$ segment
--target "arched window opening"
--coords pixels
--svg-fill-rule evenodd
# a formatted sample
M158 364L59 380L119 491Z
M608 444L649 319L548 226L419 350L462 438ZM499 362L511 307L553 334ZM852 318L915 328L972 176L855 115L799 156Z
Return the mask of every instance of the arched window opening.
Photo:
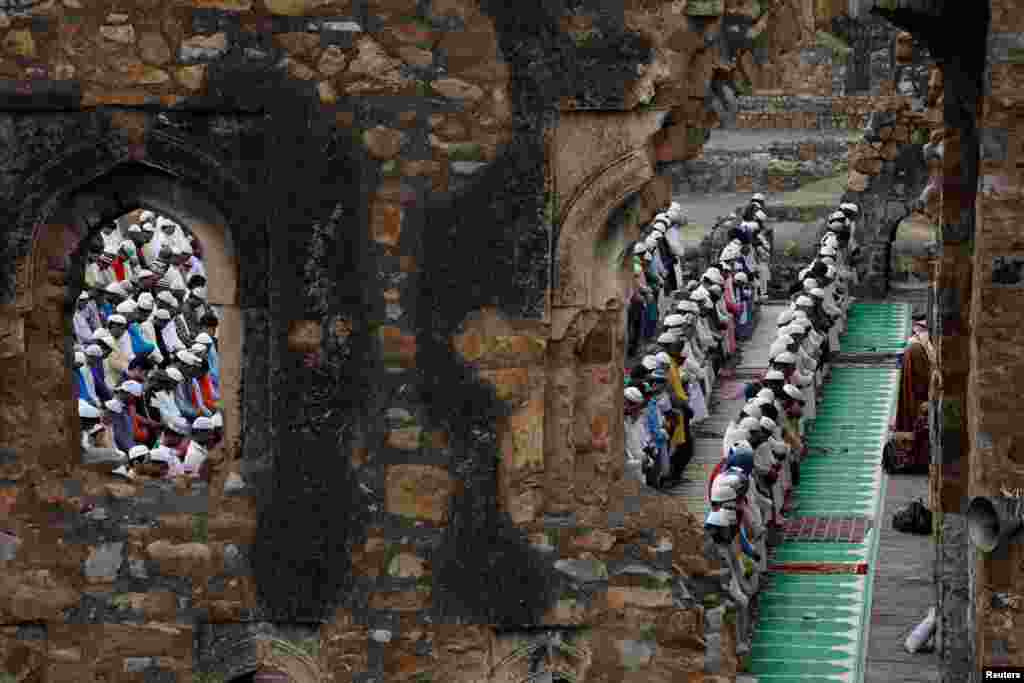
M893 232L889 250L889 286L897 288L914 288L927 286L930 278L929 261L936 252L937 245L934 225L924 214L915 213L902 220Z
M108 466L111 475L127 478L189 478L210 481L210 452L222 446L225 420L221 407L222 368L217 329L224 313L207 299L207 263L202 242L188 226L160 213L140 207L102 225L79 249L83 264L80 280L71 284L71 292L77 292L72 320L73 386L80 416L83 463Z

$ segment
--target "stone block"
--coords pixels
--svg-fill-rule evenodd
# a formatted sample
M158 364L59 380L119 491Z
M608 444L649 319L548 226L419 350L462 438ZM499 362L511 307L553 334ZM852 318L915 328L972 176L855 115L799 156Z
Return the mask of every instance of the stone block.
M0 359L10 359L25 353L24 318L13 311L0 312Z
M724 4L724 0L688 0L685 11L688 16L720 16L725 12Z
M573 537L571 544L576 549L594 552L608 552L615 544L617 539L614 535L599 529L594 529L585 534Z
M213 60L225 54L228 48L228 37L224 31L209 35L196 35L182 41L179 51L179 60L186 63L192 62Z
M321 320L295 320L290 323L287 344L289 350L301 353L312 353L319 352L321 348Z
M369 153L373 158L381 160L391 159L399 154L404 137L403 133L397 130L379 126L364 131L363 139Z
M347 0L264 0L264 4L269 12L276 15L295 16L303 16L321 8L330 7L334 10L337 5L342 6L337 8L340 13L346 13L345 5L350 9L351 3Z
M162 573L178 576L193 576L213 573L214 566L212 549L207 545L200 543L194 543L174 544L166 540L161 540L149 544L146 548L147 553L151 559L156 561L159 565Z
M503 441L503 457L508 457L508 467L513 472L531 471L543 468L544 463L543 440L543 420L544 402L540 397L529 400L525 407L508 417L509 438Z
M606 600L610 610L621 610L628 606L646 608L672 607L673 603L671 589L652 589L633 587L613 586L608 589Z
M419 578L425 575L425 561L420 557L416 555L408 553L398 553L392 559L387 568L387 573L391 576L399 578Z
M443 523L447 516L449 497L454 489L454 483L447 471L439 467L424 465L393 465L387 468L385 490L385 506L388 513L429 520L436 523Z
M529 389L529 371L524 368L504 368L491 370L480 370L480 376L494 385L496 390L497 396L500 400L521 403L526 400Z
M386 440L386 445L390 447L402 450L411 451L417 450L420 446L422 430L420 427L405 427L389 431Z
M394 247L398 245L401 233L402 210L400 205L379 201L375 201L371 208L371 235L374 240L387 246Z
M382 356L386 364L409 368L415 367L417 348L415 335L404 334L397 326L382 326L379 330Z
M861 157L853 164L854 171L869 175L877 175L881 172L883 163L881 159L873 159Z
M93 548L83 565L83 573L89 583L104 583L113 582L123 561L123 554L124 542L106 544Z

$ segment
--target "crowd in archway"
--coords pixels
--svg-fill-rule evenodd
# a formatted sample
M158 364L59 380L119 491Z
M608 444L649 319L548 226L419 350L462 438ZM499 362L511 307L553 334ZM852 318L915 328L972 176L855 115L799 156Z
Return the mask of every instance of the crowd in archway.
M82 286L72 315L75 391L81 425L81 445L85 462L109 464L114 474L130 478L141 475L208 478L208 452L223 439L223 416L220 410L220 359L217 346L218 315L206 297L207 276L200 241L181 225L151 211L139 211L104 225L88 246Z
M670 256L679 257L678 229L687 222L678 203L656 217L647 235L634 246L635 286L644 302L644 317L649 304L659 314L660 326L630 322L639 362L626 370L624 397L626 470L654 488L678 485L694 451L693 427L708 417L708 400L718 374L742 351L736 342L750 337L771 277L772 240L763 195L755 194L743 213L738 227L730 230L729 241L698 280L679 285L679 269L672 281ZM766 568L765 532L770 528L781 529L792 504L790 494L799 477L799 464L808 451L802 440L808 421L814 419L818 391L829 371L829 360L838 349L850 299L848 288L858 277L849 264L858 206L846 203L830 216L816 258L804 268L790 290L791 304L777 319L778 334L769 351L770 365L761 379L745 386L746 404L728 426L722 442L722 457L706 483L706 499L711 507L705 525L711 540L731 550L736 543L748 562L744 572L734 571L733 590L740 600L751 592L741 579Z

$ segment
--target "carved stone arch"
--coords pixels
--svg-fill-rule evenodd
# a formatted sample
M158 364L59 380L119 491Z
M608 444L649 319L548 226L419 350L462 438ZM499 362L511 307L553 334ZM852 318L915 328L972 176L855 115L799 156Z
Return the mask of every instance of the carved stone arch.
M12 227L4 250L14 258L13 287L6 286L7 300L0 308L1 357L24 357L31 360L27 367L10 365L15 374L31 372L22 379L33 387L21 403L29 418L26 424L39 426L34 437L16 424L0 426L8 446L53 465L78 463L69 453L77 449L78 422L69 372L70 344L70 302L76 295L83 262L81 244L102 224L140 207L160 211L192 229L203 247L210 280L207 287L210 302L220 309L218 334L222 368L222 405L228 461L237 459L243 433L242 424L242 352L244 320L239 299L245 290L240 278L266 283L268 258L258 250L266 243L259 221L248 222L240 200L246 195L244 185L226 173L211 156L167 135L157 132L147 137L144 147L130 147L121 139L111 136L95 138L70 149L23 180L20 205L8 209ZM244 238L231 230L245 229ZM259 301L248 295L249 306ZM246 241L244 259L239 248Z
M604 310L610 300L621 298L616 283L607 284L595 281L595 246L598 235L614 209L627 198L643 189L654 178L654 169L645 148L623 154L593 174L579 186L564 209L556 249L554 287L552 297L552 339L557 340L563 337L572 321L580 311L589 309Z

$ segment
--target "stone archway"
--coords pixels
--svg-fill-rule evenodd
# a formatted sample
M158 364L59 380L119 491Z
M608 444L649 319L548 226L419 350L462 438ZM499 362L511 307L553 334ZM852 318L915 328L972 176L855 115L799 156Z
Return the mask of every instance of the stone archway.
M625 352L624 322L627 279L617 255L599 254L598 243L613 212L630 198L639 195L635 213L642 222L669 203L669 182L655 176L647 149L638 149L619 156L581 182L563 212L555 260L556 274L551 306L551 335L547 350L544 443L546 479L545 501L547 513L558 514L574 511L579 524L605 524L599 514L607 508L610 484L622 477L622 458L614 456L622 450L621 391Z
M6 325L19 331L19 343L8 351L0 364L7 387L23 387L18 396L18 410L0 413L4 445L18 450L24 462L65 468L77 465L78 420L70 377L71 306L79 291L83 266L81 245L94 235L99 225L139 208L151 209L188 227L202 244L209 277L208 300L219 309L218 344L221 350L221 387L225 437L220 456L236 461L243 431L240 395L243 322L239 301L239 264L227 219L207 196L188 182L147 165L123 160L112 165L107 157L96 173L87 173L68 185L51 187L45 196L36 195L21 212L24 218L31 209L40 212L27 224L27 238L17 261L14 303L3 307ZM226 468L220 468L220 476L227 476Z

